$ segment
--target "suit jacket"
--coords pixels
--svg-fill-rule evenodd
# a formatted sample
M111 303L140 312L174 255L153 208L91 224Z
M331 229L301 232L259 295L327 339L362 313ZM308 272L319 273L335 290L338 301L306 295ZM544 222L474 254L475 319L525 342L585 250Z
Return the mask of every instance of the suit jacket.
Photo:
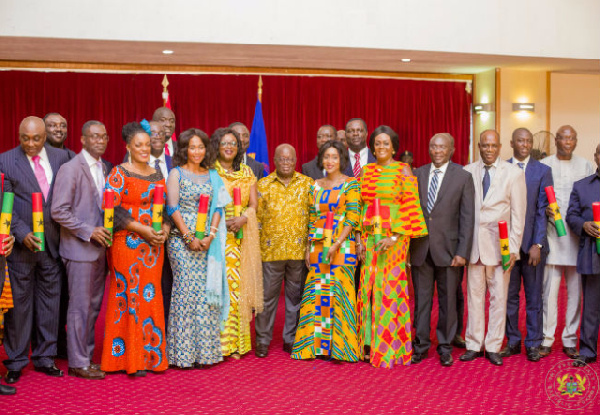
M498 221L506 221L509 229L509 249L511 254L519 255L525 222L527 203L527 191L525 175L520 168L502 160L498 160L498 165L484 201L482 184L483 176L483 162L479 161L465 166L465 170L471 173L474 182L475 192L475 222L470 261L474 265L480 260L484 265L496 266L501 264L501 256L498 225Z
M325 177L324 176L322 169L319 168L317 164L317 157L314 158L316 159L314 159L309 162L303 164L302 167L302 174L312 178L313 180L317 180ZM350 176L353 177L353 175Z
M0 169L5 175L5 191L15 193L11 229L16 240L12 255L9 257L9 261L20 262L34 262L36 254L28 249L23 243L24 238L32 231L32 199L31 194L35 192L42 192L26 155L19 146L0 155ZM52 219L50 210L55 186L55 178L62 164L68 162L68 154L63 150L54 148L46 145L46 150L53 173L53 177L47 199L43 201L43 210L46 250L54 259L59 257L59 225Z
M600 274L600 256L596 250L596 243L595 239L586 233L583 229L584 222L593 221L592 202L599 202L600 188L600 172L597 170L595 174L575 182L570 197L570 201L566 219L569 226L574 233L579 236L579 249L577 259L577 272L588 275L595 274Z
M90 242L91 235L95 227L103 226L103 217L102 206L93 176L83 153L79 153L76 157L63 165L56 176L56 187L62 190L54 195L51 208L51 216L60 226L60 256L66 259L80 261L95 261L105 249L94 242ZM105 164L104 173L105 177L110 173Z
M343 172L346 176L353 177L354 177L352 166L352 161L349 161L348 165L344 172ZM367 163L375 163L376 159L372 153L370 149L368 149L368 159ZM348 155L349 157L349 152Z
M263 178L265 168L263 164L257 161L253 158L247 155L245 164L247 164L250 168L256 177L257 181Z
M428 229L428 236L412 239L410 243L411 264L418 267L424 263L429 251L435 266L450 266L455 255L459 255L468 261L472 246L475 213L474 196L475 191L471 174L464 170L460 165L450 162L440 185L435 203L431 212L427 212L428 191L431 163L417 169L413 172L417 178L421 206Z
M549 167L543 164L531 157L527 165L525 172L527 191L527 206L524 231L520 250L524 253L528 253L532 245L537 244L542 244L542 252L547 253L549 250L546 232L547 226L547 218L545 211L548 204L545 187L549 186L553 186L552 171ZM512 157L507 162L516 164Z

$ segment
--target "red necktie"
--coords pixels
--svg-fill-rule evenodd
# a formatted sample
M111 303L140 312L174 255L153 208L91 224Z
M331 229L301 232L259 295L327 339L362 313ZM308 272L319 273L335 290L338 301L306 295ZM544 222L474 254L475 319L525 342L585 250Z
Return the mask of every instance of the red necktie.
M168 144L165 144L165 153L167 156L171 156Z
M360 176L361 172L360 155L359 153L355 153L355 163L353 169L353 175L357 178Z

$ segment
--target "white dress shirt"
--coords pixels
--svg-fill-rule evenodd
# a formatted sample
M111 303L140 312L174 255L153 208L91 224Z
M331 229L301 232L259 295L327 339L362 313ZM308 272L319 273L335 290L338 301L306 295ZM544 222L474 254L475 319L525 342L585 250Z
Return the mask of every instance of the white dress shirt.
M47 153L44 147L43 147L39 154L40 158L40 164L44 170L48 185L51 186L53 177L53 172L49 160ZM35 164L32 159L28 154L27 156L32 170L35 175Z
M103 164L101 159L96 159L89 154L84 148L82 152L85 159L90 169L93 178L100 196L102 199L103 193L103 185L105 181L104 171Z
M500 159L499 157L491 164L491 168L489 170L490 182L490 186L493 181L497 167ZM482 160L481 166L482 170L482 179L485 175L486 170L485 167L485 162L484 164Z
M429 176L428 189L432 188L431 187L431 183L434 176L434 171L436 170L440 170L440 173L437 174L438 180L437 187L434 200L437 200L437 198L441 185L444 176L450 162L446 162L446 163L439 167L440 168L436 167L435 166L432 162Z
M359 152L361 167L364 167L367 163L368 165L368 155L369 151L368 147L362 148ZM351 167L353 170L356 161L355 156L356 153L354 152L350 149L348 149L349 159L350 159Z
M154 157L151 153L150 158L148 164L153 168L155 168L155 161L158 160L159 162L159 166L162 174L165 179L168 177L168 171L166 163L165 154L164 150L158 158Z

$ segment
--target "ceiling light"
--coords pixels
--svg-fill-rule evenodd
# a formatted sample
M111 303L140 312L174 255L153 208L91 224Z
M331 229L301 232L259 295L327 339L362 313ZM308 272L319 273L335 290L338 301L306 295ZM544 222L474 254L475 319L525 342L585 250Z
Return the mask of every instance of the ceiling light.
M407 58L403 58L402 60L401 58L401 61L406 63L411 62L411 59Z
M166 49L168 50L163 50L162 53L168 55L172 54L175 52L172 50L170 50Z
M535 104L533 103L513 103L512 106L512 110L515 111L520 111L535 112Z

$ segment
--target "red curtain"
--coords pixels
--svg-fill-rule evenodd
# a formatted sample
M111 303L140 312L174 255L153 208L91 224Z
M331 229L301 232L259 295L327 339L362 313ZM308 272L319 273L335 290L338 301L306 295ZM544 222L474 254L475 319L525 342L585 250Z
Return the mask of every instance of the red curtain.
M453 161L464 165L468 161L471 97L465 88L465 82L420 80L264 75L263 110L271 158L277 144L289 143L297 149L299 165L316 156L316 133L320 125L332 124L338 129L343 129L347 120L354 117L364 118L370 131L382 123L390 126L400 135L401 151L408 150L414 153L415 167L428 162L428 141L433 134L446 131L454 136L456 149ZM125 152L120 130L125 123L152 117L153 111L162 104L162 74L124 74L0 71L0 78L0 152L18 145L18 125L23 118L30 115L43 116L49 112L60 112L70 124L66 146L77 152L81 150L80 129L84 122L93 118L104 122L111 138L106 156L111 162L120 162ZM191 127L199 128L210 134L217 128L238 120L251 127L256 98L258 75L169 75L169 92L176 116L176 133Z

